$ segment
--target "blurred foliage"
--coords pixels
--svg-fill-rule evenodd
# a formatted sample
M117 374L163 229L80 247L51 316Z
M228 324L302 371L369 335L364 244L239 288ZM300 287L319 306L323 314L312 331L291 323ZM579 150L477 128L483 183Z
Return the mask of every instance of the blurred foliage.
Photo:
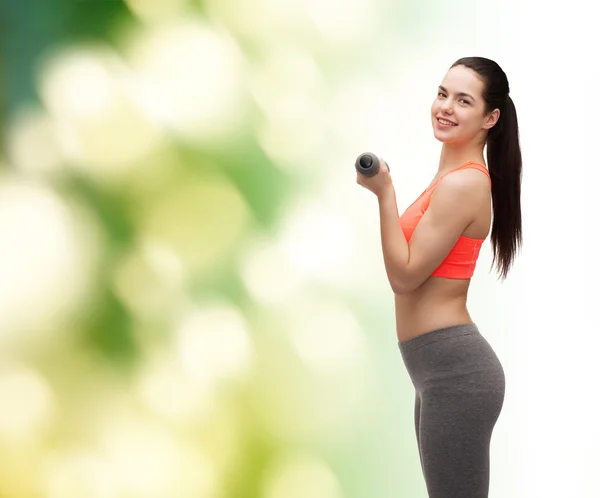
M366 42L391 12L418 15L410 7L382 2L377 22L376 5L356 0L352 5L291 2L286 8L276 3L169 2L94 0L0 0L3 132L0 219L5 287L0 286L0 336L4 361L0 375L0 403L7 408L0 417L0 498L330 498L398 495L393 488L421 485L416 459L405 462L405 434L387 435L386 425L403 397L385 359L397 355L375 330L392 330L392 317L376 309L383 291L373 269L383 274L377 258L364 259L361 252L377 243L363 232L373 221L343 189L329 200L319 193L326 175L337 175L335 155L351 141L335 128L345 120L320 103L335 97L349 75L369 72L347 69L368 61L375 42ZM190 82L163 78L153 65L181 70L181 52L198 57L188 61L190 81L200 84L231 63L243 109L224 132L204 135L207 118L218 129L225 111L206 117L202 112L220 96L190 93ZM141 66L157 92L144 101L141 72L124 46L132 37L144 45L155 32L163 33ZM299 59L274 68L263 70L269 55L281 46ZM147 147L118 155L123 134ZM336 30L335 9L342 9L345 22L366 30ZM349 92L336 110L341 111L365 96ZM244 18L260 10L256 22L273 29L260 31ZM137 76L132 95L121 79L125 73ZM145 20L144 11L158 6L168 12ZM163 24L182 22L177 33L159 31ZM356 215L364 226L335 225ZM214 42L216 58L201 44ZM55 66L57 55L76 54ZM190 99L180 108L179 91ZM217 52L230 41L235 50ZM122 90L126 100L110 100ZM279 135L291 149L276 142Z

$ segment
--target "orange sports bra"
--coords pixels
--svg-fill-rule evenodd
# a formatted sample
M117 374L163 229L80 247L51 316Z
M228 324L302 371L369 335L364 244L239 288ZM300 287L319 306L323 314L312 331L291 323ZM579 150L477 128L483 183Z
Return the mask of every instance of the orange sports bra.
M474 239L461 235L455 245L441 264L431 275L441 277L459 279L468 279L473 275L481 247L485 239ZM471 161L469 161L447 172L421 194L404 212L400 218L400 225L408 242L409 242L420 219L428 208L430 201L430 197L439 181L448 174L463 168L475 168L485 173L492 182L487 169L483 164Z

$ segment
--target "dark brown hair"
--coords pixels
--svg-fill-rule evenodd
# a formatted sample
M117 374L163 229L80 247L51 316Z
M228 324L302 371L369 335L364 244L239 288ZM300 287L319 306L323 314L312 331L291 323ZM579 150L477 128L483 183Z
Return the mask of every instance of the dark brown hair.
M495 61L481 57L466 57L458 60L450 67L461 66L469 68L480 77L484 84L483 98L486 104L485 113L500 109L500 117L496 124L489 130L486 143L487 147L487 161L492 183L493 220L491 234L491 240L494 256L491 266L495 263L502 279L505 279L517 253L522 245L521 190L522 172L522 160L519 139L518 121L515 106L509 94L509 84L505 73Z

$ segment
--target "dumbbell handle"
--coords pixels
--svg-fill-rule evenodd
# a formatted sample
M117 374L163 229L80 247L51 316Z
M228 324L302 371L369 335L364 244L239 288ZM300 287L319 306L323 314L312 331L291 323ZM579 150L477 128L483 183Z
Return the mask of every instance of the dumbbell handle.
M360 173L368 177L376 175L379 170L380 164L379 159L377 155L369 152L367 152L358 156L355 165L356 170ZM389 165L384 161L384 163L389 169Z

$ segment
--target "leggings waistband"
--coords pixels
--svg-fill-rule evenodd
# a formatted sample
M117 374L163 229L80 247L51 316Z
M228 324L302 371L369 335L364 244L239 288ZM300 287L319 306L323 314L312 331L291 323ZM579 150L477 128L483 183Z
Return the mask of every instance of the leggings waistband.
M469 323L467 324L462 324L445 327L433 330L422 334L406 341L398 342L398 345L401 351L411 351L418 348L437 341L461 336L479 334L481 333L475 323Z

